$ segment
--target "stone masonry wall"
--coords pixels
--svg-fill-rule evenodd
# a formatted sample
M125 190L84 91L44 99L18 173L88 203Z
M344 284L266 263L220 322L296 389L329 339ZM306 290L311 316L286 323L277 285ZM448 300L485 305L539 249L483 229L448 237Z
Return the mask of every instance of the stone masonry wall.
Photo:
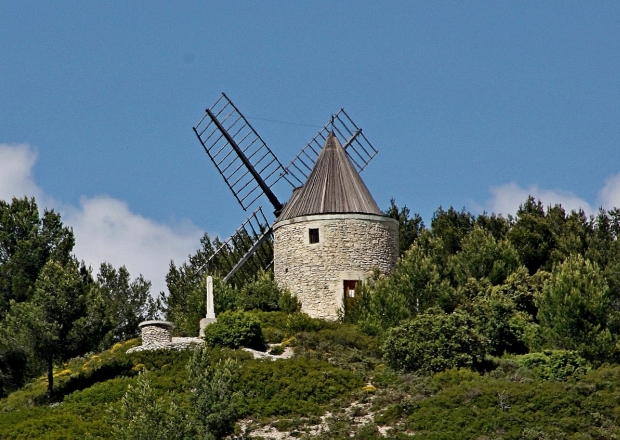
M172 341L172 329L164 326L152 325L144 326L141 328L142 340L143 345L159 344L163 344L168 343Z
M344 280L362 280L367 278L376 267L383 273L390 273L395 266L398 258L398 224L396 220L381 216L357 214L325 214L297 218L274 224L274 268L275 280L280 286L288 288L302 302L302 311L313 317L334 320L338 318L338 310L343 307ZM309 229L319 228L319 243L309 244Z

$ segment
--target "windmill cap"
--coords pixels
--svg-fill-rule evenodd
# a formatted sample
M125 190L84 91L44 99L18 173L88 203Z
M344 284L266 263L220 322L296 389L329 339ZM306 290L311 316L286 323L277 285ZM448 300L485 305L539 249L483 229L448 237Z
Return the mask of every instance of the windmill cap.
M383 215L381 211L336 136L332 130L329 134L313 168L305 184L294 192L290 200L283 209L278 219L280 221L303 216L320 214L341 213L357 213L379 215Z

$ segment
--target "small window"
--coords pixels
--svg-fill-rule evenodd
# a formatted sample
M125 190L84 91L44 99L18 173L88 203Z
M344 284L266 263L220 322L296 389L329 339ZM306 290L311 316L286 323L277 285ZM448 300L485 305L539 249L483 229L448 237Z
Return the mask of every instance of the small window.
M310 244L319 243L319 229L317 228L311 229L313 228L309 229L309 242Z

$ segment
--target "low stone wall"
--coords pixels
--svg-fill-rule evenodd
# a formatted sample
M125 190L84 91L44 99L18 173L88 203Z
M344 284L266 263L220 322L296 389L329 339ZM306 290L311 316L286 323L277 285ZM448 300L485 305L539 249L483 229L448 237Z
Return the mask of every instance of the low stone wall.
M184 350L197 347L205 342L201 338L189 337L172 337L172 330L174 327L174 323L166 321L152 320L154 321L145 321L139 324L142 334L142 345L127 350L127 353L165 349Z
M137 346L127 350L127 353L146 351L159 350L163 349L170 350L177 350L179 351L196 348L203 344L204 342L201 338L191 337L173 337L170 342L154 343L146 345Z

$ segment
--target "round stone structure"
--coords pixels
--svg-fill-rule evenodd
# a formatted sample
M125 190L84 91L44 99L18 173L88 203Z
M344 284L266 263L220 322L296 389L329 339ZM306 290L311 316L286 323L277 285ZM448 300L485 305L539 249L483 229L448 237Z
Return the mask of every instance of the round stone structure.
M139 322L139 328L141 329L142 339L142 345L166 344L172 342L172 331L175 326L174 323L168 321L154 320Z
M304 185L294 190L292 197L282 210L273 228L274 238L274 273L276 282L282 287L288 288L301 301L302 311L313 317L331 320L337 319L341 309L345 312L357 300L355 291L359 282L370 276L375 269L389 274L395 266L398 258L398 222L383 215L346 152L332 130L329 135Z
M395 266L398 258L398 221L381 215L354 213L337 213L303 216L277 222L274 226L274 273L276 282L281 286L287 288L298 297L302 305L302 311L312 317L333 320L337 319L339 311L345 309L345 298L354 299L355 284L367 278L377 269L383 273L390 273Z

